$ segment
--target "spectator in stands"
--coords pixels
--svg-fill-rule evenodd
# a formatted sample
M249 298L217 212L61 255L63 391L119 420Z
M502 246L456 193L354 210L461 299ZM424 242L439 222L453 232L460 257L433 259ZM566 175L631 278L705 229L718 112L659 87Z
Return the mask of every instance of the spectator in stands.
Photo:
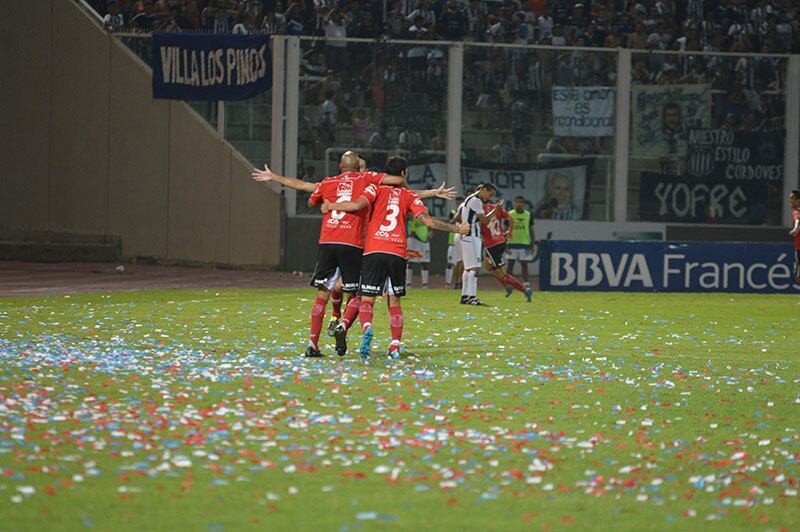
M486 30L486 22L488 11L486 3L479 0L471 0L465 11L465 15L467 22L467 35L471 41L480 41Z
M414 129L409 125L400 134L398 140L400 148L404 150L408 150L410 153L410 158L414 158L418 155L418 151L423 148L423 141L421 133L418 130Z
M398 39L404 36L406 28L406 23L405 16L402 10L402 5L400 1L395 1L386 16L385 21L384 33L390 37Z
M348 116L352 113L352 109L347 102L348 97L344 91L342 85L339 81L336 72L332 69L328 69L324 80L313 86L308 90L309 96L313 96L316 92L319 103L323 103L326 98L326 94L330 91L334 94L332 98L337 107L337 110Z
M632 49L647 49L647 41L648 37L645 26L643 22L637 22L635 28L636 28L634 32L628 36L627 43L627 48Z
M218 34L228 33L230 29L230 21L227 13L225 9L220 7L215 10L214 17L212 23L212 32Z
M373 133L370 137L368 143L370 149L377 150L388 150L393 147L393 141L388 132L388 128L386 124L382 123L379 128L379 130ZM386 152L380 151L374 151L372 157L376 160L381 161L385 160Z
M325 18L323 26L326 39L343 39L347 37L347 26L350 22L349 17L336 8L333 8ZM348 57L347 54L347 42L339 40L327 40L325 46L326 51L327 65L332 68L339 70L344 70L347 66Z
M233 34L238 35L248 35L253 34L257 32L257 28L255 22L255 17L251 15L247 15L245 19L236 24L233 28Z
M422 0L418 8L410 12L406 18L407 28L415 24L418 28L423 27L428 31L432 33L436 28L436 16L434 12L431 8L431 0ZM417 18L421 16L421 23Z
M302 7L300 3L293 1L289 5L283 17L285 21L283 26L283 30L286 35L302 35L306 30L306 26L302 11Z
M325 93L325 99L320 107L320 132L323 144L330 146L335 145L336 131L338 116L338 109L334 99L334 90L327 90Z
M514 162L514 149L510 143L506 134L503 134L500 141L491 148L496 162L502 164L509 164Z
M649 71L646 64L645 60L641 59L636 59L634 63L632 74L632 84L648 84L652 83L652 75Z
M301 180L311 183L315 183L320 180L316 173L316 168L312 165L306 165L305 170L302 176Z
M269 11L264 17L261 26L261 32L268 35L272 35L279 34L281 30L281 25L277 19L275 11Z
M350 0L345 16L347 17L348 21L346 29L347 35L351 36L355 36L364 19L365 14L365 10L362 10L359 0Z
M437 25L437 34L440 39L451 41L458 41L462 40L467 28L467 23L465 15L458 7L456 0L448 0L446 4L445 8L438 18Z
M140 0L134 7L135 14L130 22L130 29L143 32L149 32L153 29L155 22L155 18L152 13L153 7L149 1L145 0Z
M514 150L518 153L529 144L529 132L531 129L531 117L529 116L528 107L523 98L519 94L510 107L511 113L511 128Z
M103 24L108 31L113 32L124 30L125 26L124 18L120 11L116 1L113 0L108 2L108 12L103 19Z
M369 123L365 109L357 109L354 114L352 121L353 131L353 137L357 147L361 147L366 146L368 140L367 133Z

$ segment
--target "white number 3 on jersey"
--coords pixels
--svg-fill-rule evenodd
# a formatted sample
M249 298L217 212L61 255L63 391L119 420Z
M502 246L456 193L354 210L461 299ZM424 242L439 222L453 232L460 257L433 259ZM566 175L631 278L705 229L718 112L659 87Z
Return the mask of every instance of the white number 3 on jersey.
M398 222L397 218L400 213L400 209L398 205L394 204L388 206L387 210L388 210L384 223L379 228L380 231L389 232L393 231L396 227Z

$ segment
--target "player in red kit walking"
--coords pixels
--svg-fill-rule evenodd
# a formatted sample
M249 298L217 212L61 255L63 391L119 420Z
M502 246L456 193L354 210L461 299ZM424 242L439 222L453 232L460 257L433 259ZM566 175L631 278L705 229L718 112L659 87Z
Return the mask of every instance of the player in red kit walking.
M794 242L795 260L795 282L800 285L800 190L794 189L789 196L789 203L792 210L793 227L789 234L793 237Z
M486 268L506 289L507 298L515 289L525 294L527 302L531 301L532 289L523 285L519 280L505 270L505 263L504 258L507 236L510 232L511 222L508 212L501 206L497 206L487 203L483 204L484 211L488 216L494 209L494 217L486 224L481 226L483 244L486 253L483 263Z
M429 228L464 234L469 230L468 224L455 225L431 218L426 208L416 193L408 189L382 186L378 187L368 186L357 200L333 203L326 201L322 207L323 214L333 209L345 212L367 211L366 207L371 205L371 213L367 228L359 291L361 302L359 317L364 332L360 348L361 359L367 360L371 354L373 307L375 298L383 294L385 289L388 296L388 307L392 339L389 351L390 358L399 358L403 324L403 315L400 299L405 293L406 250L407 246L406 221L409 212ZM405 158L397 156L387 158L386 171L406 178L408 164ZM346 332L341 324L337 329L337 344L340 336Z

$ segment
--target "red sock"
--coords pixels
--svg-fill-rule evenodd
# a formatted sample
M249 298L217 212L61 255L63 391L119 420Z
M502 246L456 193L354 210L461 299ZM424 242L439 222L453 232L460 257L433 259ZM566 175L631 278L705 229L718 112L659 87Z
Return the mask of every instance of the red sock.
M349 330L350 327L355 320L359 313L359 308L361 304L360 297L356 296L352 296L349 300L346 307L344 315L341 322L344 326L345 330Z
M370 326L371 326L373 318L373 302L371 301L362 300L359 309L359 319L361 323L363 329L365 329Z
M525 287L520 281L510 274L507 273L503 278L502 282L506 285L512 286L515 289L525 294Z
M317 297L311 311L310 343L316 349L318 349L318 342L322 326L327 300Z
M401 341L404 320L402 308L399 306L394 307L389 305L388 309L390 316L390 324L392 341L392 345L399 345Z
M343 298L343 293L334 291L331 293L332 313L332 318L337 319L341 318L341 309Z

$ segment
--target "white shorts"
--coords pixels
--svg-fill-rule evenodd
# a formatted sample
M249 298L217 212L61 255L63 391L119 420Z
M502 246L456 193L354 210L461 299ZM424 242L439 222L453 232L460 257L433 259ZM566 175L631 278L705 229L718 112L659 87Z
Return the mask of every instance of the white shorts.
M448 254L447 256L448 264L452 264L454 265L462 261L461 244L461 235L457 233L454 237L453 245L448 247Z
M456 249L460 249L460 243L458 246L454 245L448 245L447 252L447 263L448 267L455 265L457 261L455 259Z
M482 261L482 242L480 237L461 237L461 246L462 258L465 270L480 268Z
M523 248L513 248L515 249L507 248L505 255L507 260L511 260L525 262L533 262L533 255L529 247Z
M421 257L409 257L406 262L413 263L430 263L430 242L422 242L414 238L408 238L407 245L407 251L414 251L421 254Z

